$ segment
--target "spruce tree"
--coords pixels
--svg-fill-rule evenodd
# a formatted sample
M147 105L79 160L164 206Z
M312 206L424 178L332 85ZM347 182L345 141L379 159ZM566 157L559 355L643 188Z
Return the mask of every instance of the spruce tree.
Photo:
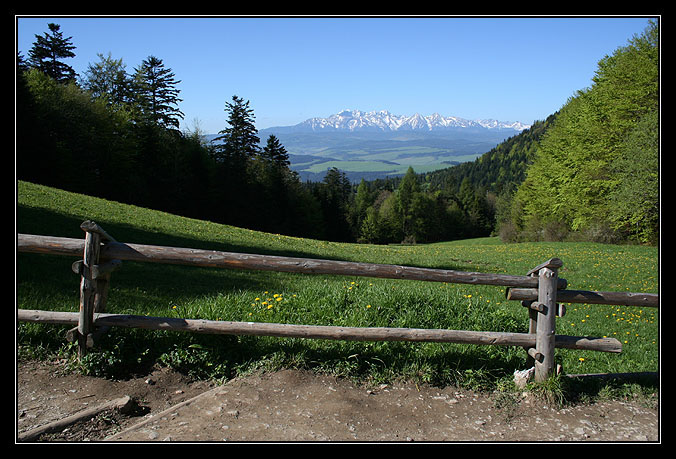
M59 25L50 22L48 26L50 33L45 33L43 36L35 35L36 39L32 47L29 51L29 63L30 67L35 68L51 77L58 82L63 83L76 80L76 73L72 67L62 62L61 59L75 57L74 49L76 48L71 42L72 37L64 38Z
M290 166L290 162L288 153L277 137L274 135L270 135L264 148L261 155L264 160L281 168L287 168Z
M212 141L221 143L215 143L215 159L219 162L233 162L240 166L245 166L247 161L254 158L259 153L259 139L257 130L254 124L255 117L252 109L249 108L249 101L244 102L243 98L233 95L232 102L227 102L225 111L229 114L228 121L229 126L218 132L221 134Z
M345 173L334 167L327 170L325 177L317 191L317 197L321 205L326 229L326 239L334 241L347 241L352 239L350 228L346 217L348 208L351 204L350 200L351 194L351 185Z
M254 160L258 155L260 141L254 123L253 111L249 107L249 103L234 95L231 102L226 102L226 111L228 115L228 126L219 132L220 135L213 140L212 158L215 163L215 179L213 192L223 214L221 221L237 226L254 227L259 219L255 211L261 207L256 201L260 196L259 190L256 186L256 179L252 171Z
M175 75L170 68L165 68L162 60L151 55L143 61L140 67L135 70L135 93L136 101L141 113L141 120L167 128L179 128L179 118L183 119L184 115L177 107L178 103L182 101L178 96L180 92L176 87L180 80L175 80Z

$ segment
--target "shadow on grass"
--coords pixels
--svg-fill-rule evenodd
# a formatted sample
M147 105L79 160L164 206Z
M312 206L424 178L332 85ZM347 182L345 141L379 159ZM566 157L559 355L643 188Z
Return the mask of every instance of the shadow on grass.
M315 254L301 250L283 249L273 249L253 244L237 244L226 241L219 242L185 237L140 229L132 225L123 224L97 219L96 222L109 234L119 242L164 246L179 247L245 253L251 253L295 257L318 258ZM85 232L79 227L84 220L42 208L36 208L19 205L17 209L17 233L84 239Z
M113 273L111 289L117 285L125 285L125 292L114 292L125 296L133 303L142 302L141 295L146 295L151 302L155 292L162 296L173 295L184 297L199 296L236 290L278 289L279 278L272 272L206 268L165 264L133 262L125 261L122 268ZM117 241L143 244L245 253L252 253L307 258L338 259L329 255L321 255L296 249L273 249L256 245L236 244L227 241L213 242L142 230L130 225L97 221ZM77 292L78 280L69 267L76 258L70 257L19 253L17 259L17 268L19 284L32 281L31 287L38 294L49 295L60 289ZM52 236L84 239L84 232L80 229L81 219L48 210L29 207L19 205L17 211L17 233L40 234ZM458 269L446 265L443 269ZM285 273L286 276L304 274Z
M523 365L524 358L510 352L488 355L478 345L473 348L436 343L421 350L420 343L387 342L376 348L365 342L222 335L206 335L189 333L112 328L86 356L80 369L90 375L115 379L145 376L159 365L169 367L194 379L211 379L224 381L255 371L274 371L291 368L326 374L359 382L386 383L405 381L428 384L439 387L460 386L480 390L494 390L498 380L511 374ZM38 339L40 332L27 332L25 340ZM51 346L59 346L57 339L50 341Z
M324 253L318 255L316 251L288 248L273 248L252 242L248 244L229 241L208 241L158 232L144 230L129 224L123 224L97 219L96 221L104 230L118 241L124 243L130 243L211 250L230 252L332 260L349 261L343 258ZM17 205L17 232L20 233L84 239L84 232L80 229L81 219L42 208L36 208ZM466 271L471 270L465 264L452 265L447 263L433 267L440 269ZM413 262L408 263L391 263L392 264L403 264L413 267L430 267ZM383 263L390 264L389 261L374 261L374 263Z
M152 303L154 297L164 297L175 296L183 298L197 297L238 290L265 290L278 288L280 280L276 273L230 269L218 269L165 264L124 261L122 268L112 275L109 303L118 303L127 305ZM66 291L77 296L79 287L79 278L71 270L71 264L78 258L61 256L18 253L17 258L17 278L20 298L24 290L23 286L30 284L31 298L48 297L60 291ZM274 250L253 245L239 245L226 242L211 242L141 230L130 225L97 221L117 241L145 244L247 253L254 253L311 258L317 255L296 250ZM84 233L80 228L82 220L45 209L17 206L17 233L24 233L84 239ZM71 306L77 308L78 300L75 296ZM116 285L125 287L117 290Z
M584 402L602 397L613 399L641 399L647 405L653 404L657 399L660 385L658 373L646 372L598 375L584 377L564 378L563 383L567 401L571 403Z

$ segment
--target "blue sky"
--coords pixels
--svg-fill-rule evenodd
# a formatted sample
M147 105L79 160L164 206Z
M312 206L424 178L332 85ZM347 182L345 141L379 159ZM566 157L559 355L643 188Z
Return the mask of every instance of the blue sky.
M531 123L559 110L576 91L590 86L598 61L644 31L648 17L204 17L47 17L27 16L16 18L17 48L26 58L36 36L46 33L50 22L58 23L65 37L72 37L76 58L63 60L82 75L90 63L98 62L97 53L123 59L129 73L151 54L159 58L175 73L182 102L178 105L185 115L181 128L193 130L197 122L204 133L215 133L226 127L225 104L235 95L249 101L254 112L257 128L295 124L312 117L326 117L344 109L387 110L396 115L428 114Z

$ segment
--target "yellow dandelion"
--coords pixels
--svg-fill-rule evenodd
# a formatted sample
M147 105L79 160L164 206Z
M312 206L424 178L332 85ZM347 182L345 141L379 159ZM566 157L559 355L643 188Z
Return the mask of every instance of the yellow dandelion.
M278 302L283 300L284 299L280 296L281 297L277 297L276 300Z

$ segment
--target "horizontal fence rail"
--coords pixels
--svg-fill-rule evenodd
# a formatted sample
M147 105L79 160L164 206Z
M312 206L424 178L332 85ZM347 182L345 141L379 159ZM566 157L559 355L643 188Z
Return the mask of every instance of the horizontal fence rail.
M509 287L506 292L506 299L521 301L537 300L538 294L538 277L458 271L380 264L249 254L206 250L108 242L101 248L100 255L104 259L176 264L221 268L278 271L301 273L336 274L396 279L402 279L483 285L489 285ZM558 279L557 298L559 302L659 307L659 295L650 293L610 292L566 290L567 280ZM18 234L18 252L37 253L81 257L85 244L84 240L71 238Z
M584 291L572 290L559 290L557 293L557 301L565 303L577 303L596 304L619 305L638 306L659 308L659 298L658 294L644 293L619 292ZM506 298L509 300L533 301L538 299L538 289L509 288L506 292Z
M94 315L94 321L99 326L116 326L120 327L191 332L209 334L244 335L335 340L374 341L395 341L428 342L529 347L535 347L536 335L526 333L488 332L458 330L370 327L370 328L282 324L247 322L215 321L200 319L165 318L134 315L101 313ZM589 350L613 353L621 353L621 343L613 338L592 338L557 335L555 339L556 347L570 349ZM19 310L18 319L21 321L68 325L78 325L78 313L31 310Z
M519 287L538 287L538 279L528 276L510 275L460 271L392 265L264 255L227 252L219 251L109 242L101 248L100 256L105 259L112 259L221 268L276 271L298 273L326 274L455 283ZM77 239L19 234L18 241L19 251L26 252L81 256L84 248L84 241ZM559 288L565 288L567 282L560 278Z

